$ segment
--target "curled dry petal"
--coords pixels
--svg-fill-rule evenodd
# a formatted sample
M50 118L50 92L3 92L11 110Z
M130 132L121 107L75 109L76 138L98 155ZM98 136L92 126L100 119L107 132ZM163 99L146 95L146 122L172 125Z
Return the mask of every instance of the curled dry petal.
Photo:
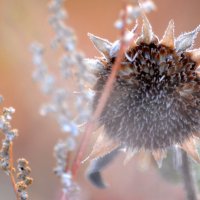
M200 25L194 30L190 32L186 33L185 33L181 35L176 39L175 44L176 49L178 52L187 50L188 49L192 48L195 38L196 39L198 32L199 34L200 29Z
M171 48L174 48L175 44L174 43L174 22L172 19L169 23L164 35L160 43Z
M96 36L90 33L88 33L88 35L90 39L94 45L97 50L104 56L107 58L109 57L110 50L112 46L112 43L107 40Z

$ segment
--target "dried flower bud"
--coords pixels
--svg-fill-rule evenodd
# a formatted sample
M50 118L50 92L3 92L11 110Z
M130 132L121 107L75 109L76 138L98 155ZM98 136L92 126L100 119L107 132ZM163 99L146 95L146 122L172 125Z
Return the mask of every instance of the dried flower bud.
M28 177L26 177L24 181L24 183L28 186L32 184L33 180L32 178Z
M19 169L23 168L23 169L27 167L29 163L28 162L26 159L22 158L21 158L19 159L18 160L18 167Z

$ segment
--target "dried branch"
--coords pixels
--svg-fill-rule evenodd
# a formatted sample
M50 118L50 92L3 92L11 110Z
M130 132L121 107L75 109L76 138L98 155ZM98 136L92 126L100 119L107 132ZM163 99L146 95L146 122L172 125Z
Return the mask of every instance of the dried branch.
M183 181L185 186L185 190L187 195L187 200L197 200L197 196L196 191L194 180L191 167L189 159L187 155L187 153L182 150L181 152L182 158L182 173Z

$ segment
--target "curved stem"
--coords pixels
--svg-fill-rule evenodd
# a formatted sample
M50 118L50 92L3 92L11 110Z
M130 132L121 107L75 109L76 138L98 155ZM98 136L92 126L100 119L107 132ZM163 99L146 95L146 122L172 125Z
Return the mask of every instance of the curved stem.
M191 167L189 159L186 153L182 150L181 149L182 163L182 175L185 188L185 191L187 195L187 200L197 200L197 196L196 191L194 180Z

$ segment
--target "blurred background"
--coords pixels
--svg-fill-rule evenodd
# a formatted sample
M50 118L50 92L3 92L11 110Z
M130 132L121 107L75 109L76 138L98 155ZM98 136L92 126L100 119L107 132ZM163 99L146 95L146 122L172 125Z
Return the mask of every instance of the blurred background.
M39 115L39 110L40 106L46 99L40 92L37 85L33 83L32 78L33 64L30 49L30 44L34 41L38 41L44 44L48 49L54 34L48 23L48 0L0 0L0 94L4 96L5 102L0 106L13 106L16 110L12 125L19 130L19 135L14 144L15 159L21 157L25 157L30 163L32 170L32 175L34 182L29 191L30 199L35 200L55 200L58 195L60 183L56 176L52 173L55 162L53 156L53 146L62 134L61 134L56 122L50 117L44 118ZM120 156L105 170L103 174L110 186L108 190L99 190L90 185L86 179L84 173L87 163L83 165L79 174L79 179L83 193L83 199L91 200L184 200L184 190L181 183L173 183L163 178L155 167L151 165L147 168L141 168L139 163L137 157L125 166L122 164L123 156ZM117 19L119 11L122 6L121 0L71 0L64 3L69 15L68 24L74 28L78 37L78 45L88 58L98 55L87 37L87 32L90 32L113 41L118 37L118 31L114 28L113 23ZM155 33L161 37L170 19L174 19L176 27L175 34L178 35L182 32L193 30L196 26L200 24L200 0L153 0L157 6L157 10L148 15L153 27ZM2 172L0 172L0 199L7 200L15 199L11 185L7 176ZM55 61L52 61L53 52L48 52L46 58L49 62L49 66L56 69ZM200 37L197 38L196 48L200 45Z

